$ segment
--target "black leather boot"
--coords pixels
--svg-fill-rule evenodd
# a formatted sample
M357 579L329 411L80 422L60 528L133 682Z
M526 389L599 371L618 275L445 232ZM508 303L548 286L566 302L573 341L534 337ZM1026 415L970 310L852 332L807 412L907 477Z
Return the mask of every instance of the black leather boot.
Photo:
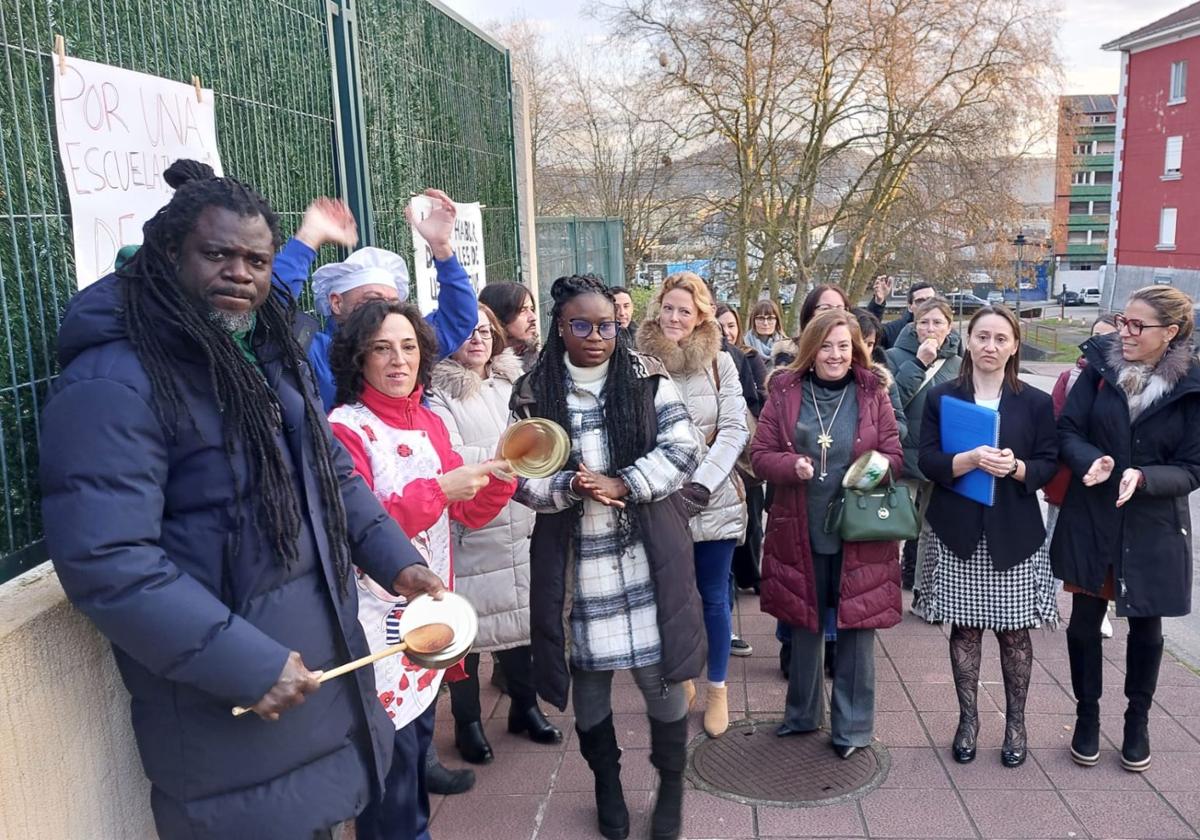
M683 775L687 759L687 716L668 724L650 718L651 734L651 746L650 761L659 772L659 785L651 820L651 840L676 840L680 835L682 827Z
M1103 663L1102 642L1098 631L1093 634L1080 631L1074 634L1069 626L1067 633L1067 641L1072 687L1076 702L1076 720L1071 745L1071 758L1078 765L1088 767L1097 765L1100 755L1100 701L1103 685Z
M524 709L518 709L515 704L510 707L508 718L508 731L513 734L527 733L532 741L543 744L554 744L562 742L562 732L548 721L536 704Z
M1151 755L1148 728L1148 717L1157 683L1163 649L1161 634L1154 640L1147 641L1134 638L1132 632L1127 642L1125 693L1129 704L1126 710L1121 760L1122 768L1132 772L1143 772L1151 766Z
M455 744L464 760L474 764L487 764L493 761L494 755L485 733L481 722L477 720L464 723L455 722Z
M620 759L621 751L617 744L611 713L605 720L585 732L576 727L581 753L595 776L595 798L599 832L609 840L623 840L628 837L630 828L628 812L620 779Z

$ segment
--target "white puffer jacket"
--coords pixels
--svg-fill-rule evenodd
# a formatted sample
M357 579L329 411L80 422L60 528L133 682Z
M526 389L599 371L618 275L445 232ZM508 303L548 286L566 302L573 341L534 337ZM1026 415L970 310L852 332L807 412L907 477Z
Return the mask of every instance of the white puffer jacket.
M729 539L743 541L747 523L744 486L733 468L749 437L746 405L736 365L728 353L723 352L720 326L714 321L702 321L687 339L678 345L664 336L657 321L647 319L638 329L636 339L639 350L662 359L689 413L699 442L702 461L689 480L704 485L711 493L708 507L689 521L692 537L695 542ZM715 359L720 381L719 394L713 368Z
M453 522L452 543L457 592L469 600L479 615L479 630L474 650L478 652L501 650L529 644L530 543L535 513L516 502L510 502L495 519L479 530L470 530ZM490 376L485 379L449 358L434 367L428 398L430 407L445 423L454 449L468 465L493 458L501 434L510 421L509 401L513 385L522 373L521 361L508 349L490 362Z

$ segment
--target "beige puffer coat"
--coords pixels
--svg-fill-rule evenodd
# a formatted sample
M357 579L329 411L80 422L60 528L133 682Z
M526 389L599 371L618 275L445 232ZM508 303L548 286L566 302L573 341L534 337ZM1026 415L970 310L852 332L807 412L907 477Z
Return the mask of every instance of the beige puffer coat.
M746 404L736 366L729 354L722 351L722 338L719 325L714 321L702 321L687 339L678 345L664 336L657 321L647 319L638 329L636 339L639 350L661 359L671 375L691 418L700 446L702 461L689 480L708 488L712 496L706 509L690 520L690 529L695 542L730 539L743 541L747 523L744 486L732 468L749 439ZM719 374L719 395L712 367L715 359Z
M516 502L510 502L495 519L479 530L470 530L453 522L452 543L457 592L470 600L480 617L475 652L501 650L530 643L530 543L535 513ZM515 381L522 375L521 360L508 349L490 362L490 375L486 380L449 358L435 366L428 395L429 407L445 422L452 445L466 463L479 463L494 456L500 436L510 420L509 401Z

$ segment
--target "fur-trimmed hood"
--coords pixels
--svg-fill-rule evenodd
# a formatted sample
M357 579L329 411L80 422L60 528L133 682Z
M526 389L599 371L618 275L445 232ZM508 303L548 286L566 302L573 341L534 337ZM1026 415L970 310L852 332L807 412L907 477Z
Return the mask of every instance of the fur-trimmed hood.
M656 319L644 320L636 332L636 345L638 350L661 360L672 376L689 374L709 369L722 347L722 333L717 321L703 321L698 324L692 334L678 344L666 338Z
M796 340L786 338L776 341L771 350L770 362L772 366L777 365L781 357L785 355L793 359L798 355L798 344Z
M446 358L437 364L432 371L432 388L444 394L452 400L461 401L475 397L480 391L483 381L479 375L451 358ZM510 347L489 362L490 375L515 384L523 372L521 360Z
M1103 336L1104 341L1097 341L1096 346L1113 372L1117 384L1126 395L1131 421L1172 392L1175 388L1191 371L1196 360L1190 343L1182 342L1168 348L1155 366L1125 360L1119 337Z

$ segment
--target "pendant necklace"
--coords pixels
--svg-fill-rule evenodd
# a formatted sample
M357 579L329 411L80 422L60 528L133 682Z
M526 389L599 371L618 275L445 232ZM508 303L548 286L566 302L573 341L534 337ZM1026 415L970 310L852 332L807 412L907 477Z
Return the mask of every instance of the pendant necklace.
M820 409L811 378L809 384L818 421L821 431L817 438L817 442L820 448L820 472L817 480L824 481L828 474L827 469L827 459L828 451L834 442L830 433L844 400L848 386L843 387L842 394L827 427L821 416Z

